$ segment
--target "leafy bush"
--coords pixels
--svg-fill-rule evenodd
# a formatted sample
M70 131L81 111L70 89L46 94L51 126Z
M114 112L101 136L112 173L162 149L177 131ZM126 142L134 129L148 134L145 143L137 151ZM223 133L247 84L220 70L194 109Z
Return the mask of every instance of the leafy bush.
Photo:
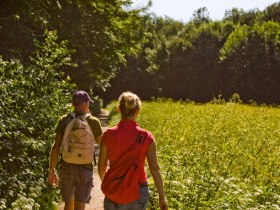
M23 64L20 60L13 59L6 61L0 57L0 125L0 191L0 209L42 209L40 202L43 201L47 193L50 197L45 202L51 202L56 195L49 190L46 181L50 148L54 138L54 127L60 115L66 112L71 92L73 85L70 84L69 79L64 78L60 70L65 66L72 65L71 60L71 50L67 49L67 42L57 43L57 36L55 31L46 31L43 45L39 41L35 41L36 49L35 53L28 61ZM42 191L45 193L43 196Z

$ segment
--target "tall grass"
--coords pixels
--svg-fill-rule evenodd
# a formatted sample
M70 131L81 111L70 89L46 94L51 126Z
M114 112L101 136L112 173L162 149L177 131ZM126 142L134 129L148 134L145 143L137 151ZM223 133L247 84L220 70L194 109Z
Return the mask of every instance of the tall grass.
M157 143L158 155L165 186L165 190L170 208L175 210L190 209L280 209L280 109L266 106L252 106L235 103L211 104L200 105L186 102L159 99L152 102L144 102L138 121L140 126L151 131L155 137ZM151 177L149 177L151 196L149 207L151 210L158 209L158 203L156 191ZM117 123L115 117L112 123Z

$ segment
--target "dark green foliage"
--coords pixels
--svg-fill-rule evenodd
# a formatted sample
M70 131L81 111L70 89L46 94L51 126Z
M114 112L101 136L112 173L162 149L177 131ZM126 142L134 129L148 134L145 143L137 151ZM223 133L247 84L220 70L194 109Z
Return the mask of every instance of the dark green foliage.
M247 25L252 25L257 21L255 20L261 19L261 17L262 13L257 9L253 9L249 11L245 12L245 11L241 9L234 8L230 10L228 10L226 11L223 19L225 21L231 21L235 24L239 24L238 23L242 25L246 24Z
M7 58L21 58L26 59L32 52L34 48L33 42L33 38L41 38L45 29L57 30L60 39L69 41L69 46L77 51L72 60L77 64L77 68L62 69L78 84L80 89L99 91L104 90L109 84L109 80L114 77L121 64L125 63L125 56L135 54L139 48L138 42L142 40L144 33L144 28L142 28L143 19L139 17L139 13L144 11L144 9L128 9L133 1L127 0L123 1L117 0L108 1L98 0L75 1L67 0L35 0L11 1L5 0L0 2L0 40L4 40L0 45L0 53Z
M138 43L143 37L142 21L138 16L139 10L124 10L123 7L131 5L131 1L121 1L117 0L111 1L102 1L104 0L93 1L89 0L81 2L64 1L60 1L61 7L54 16L50 18L50 24L53 28L58 29L60 37L70 41L70 46L78 51L73 57L78 65L78 70L70 70L66 73L83 89L87 89L92 88L96 90L103 90L108 86L110 78L113 78L120 65L125 63L125 56L136 53L138 49Z
M153 96L170 97L175 99L186 98L202 102L206 102L219 95L228 98L235 92L239 93L246 102L252 99L258 102L279 103L279 97L275 94L279 88L279 83L276 79L280 63L277 58L278 41L277 32L274 38L270 36L266 36L274 26L266 26L267 33L259 33L257 25L261 27L267 22L272 21L277 25L279 21L279 3L272 4L263 11L256 9L246 11L235 8L226 11L222 21L211 21L207 8L203 7L196 10L187 24L167 18L161 18L145 13L147 8L131 9L131 0L94 1L48 0L14 1L2 0L0 4L0 40L4 40L0 45L0 54L5 58L19 58L23 64L34 50L33 38L42 40L44 29L56 29L61 40L68 40L70 48L76 51L72 58L76 66L61 69L77 84L79 88L87 90L106 99L116 98L122 91L129 90L136 92L144 99L148 99ZM239 43L230 45L232 37L236 37L240 30L250 31L244 33L244 40L248 40L245 46ZM224 53L226 47L231 52L233 56L228 55L226 61ZM228 46L232 46L231 51Z
M48 159L51 145L54 139L54 128L59 116L69 110L69 100L73 86L69 83L68 79L62 80L63 74L58 70L62 67L72 65L70 56L72 52L67 49L67 43L64 41L57 43L57 36L55 31L48 31L44 33L45 40L43 44L36 43L36 48L35 52L24 65L17 59L4 60L0 57L0 99L1 103L0 112L0 157L1 161L0 166L0 209L30 209L28 206L34 209L40 209L39 203L40 197L42 191L47 194L46 190L47 186L46 181L48 165Z
M251 27L245 25L237 27L235 31L229 36L221 51L221 58L224 65L229 67L225 70L228 76L228 85L236 92L242 93L242 97L248 100L253 96L257 101L262 102L272 103L276 101L279 95L280 87L280 64L280 24L275 22L270 21L263 24L256 24Z
M116 77L111 83L112 85L103 96L112 99L116 98L122 91L129 90L137 92L142 98L147 99L152 96L169 97L175 99L189 99L201 102L206 102L220 95L227 99L234 93L239 93L246 103L252 99L259 103L280 103L278 93L280 89L279 72L280 67L279 52L279 24L278 20L279 2L268 7L263 12L256 9L245 11L234 8L226 12L223 21L212 21L209 17L207 8L199 8L194 14L190 22L186 24L167 18L150 17L146 22L147 37L142 46L142 50L137 56L129 57L127 66L123 67Z
M194 24L198 26L202 23L209 23L210 21L209 13L206 7L201 7L203 8L200 8L194 12L192 20L193 23L194 21Z
M267 7L264 12L264 20L266 21L270 20L278 22L280 22L280 2L276 3L275 3Z

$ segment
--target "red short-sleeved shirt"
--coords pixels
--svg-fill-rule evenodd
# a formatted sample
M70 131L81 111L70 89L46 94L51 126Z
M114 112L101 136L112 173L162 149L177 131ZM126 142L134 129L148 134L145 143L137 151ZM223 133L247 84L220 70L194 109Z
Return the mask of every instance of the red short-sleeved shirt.
M148 145L154 142L154 138L151 133L139 127L135 121L127 119L119 121L119 124L111 128L104 132L103 136L101 141L107 146L108 157L111 168L115 165L125 152L126 152L132 147L135 142L140 131L145 131L147 135L145 137L145 144L146 146L144 150L142 150L139 158L140 178L139 183L143 183L147 182L147 178L146 173L144 168L145 160L147 155Z

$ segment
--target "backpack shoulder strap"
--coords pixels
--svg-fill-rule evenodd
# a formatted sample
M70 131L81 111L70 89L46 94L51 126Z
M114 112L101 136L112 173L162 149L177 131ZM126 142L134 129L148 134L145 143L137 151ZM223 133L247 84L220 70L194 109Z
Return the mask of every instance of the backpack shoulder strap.
M91 127L87 119L90 115L91 117L91 114L89 113L85 113L81 116L83 120L88 126L89 130L93 136L93 132Z
M64 131L64 132L61 144L60 150L64 150L63 149L65 142L66 139L70 132L74 126L78 118L76 118L76 114L73 112L70 113L70 114L73 118L71 120L67 125Z
M74 118L76 118L77 115L75 114L77 113L71 112L70 115Z
M81 116L85 118L86 118L90 116L92 114L89 113L85 113Z

